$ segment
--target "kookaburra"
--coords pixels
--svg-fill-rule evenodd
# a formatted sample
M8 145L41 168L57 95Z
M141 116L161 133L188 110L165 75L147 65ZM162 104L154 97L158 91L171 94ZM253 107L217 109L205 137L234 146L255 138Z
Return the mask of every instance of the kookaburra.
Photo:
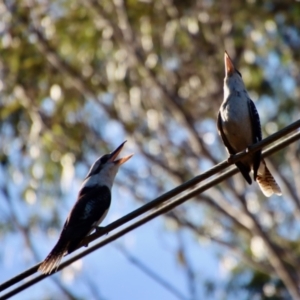
M224 98L219 111L217 124L219 133L230 155L232 155L244 150L253 144L257 143L262 139L262 135L259 115L253 102L250 98L246 89L240 72L234 66L232 61L226 51L224 57L225 67L224 90ZM235 163L238 168L247 182L251 185L252 181L249 174L252 169L253 173L253 179L257 181L264 195L268 197L274 194L281 195L281 191L275 180L268 169L265 162L261 157L261 150L251 154Z
M123 158L116 159L123 147L125 143L124 141L116 150L97 159L90 169L80 189L77 200L70 212L66 220L57 243L52 250L39 267L39 271L45 274L48 274L58 267L61 260L64 255L70 253L76 249L85 237L98 227L107 214L111 203L111 190L114 179L120 166L133 156L129 155Z

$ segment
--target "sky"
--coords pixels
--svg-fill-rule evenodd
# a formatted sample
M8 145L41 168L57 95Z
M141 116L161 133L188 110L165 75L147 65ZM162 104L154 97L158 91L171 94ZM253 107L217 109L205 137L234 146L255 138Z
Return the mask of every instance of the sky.
M132 263L118 250L117 245L124 247L128 253L136 258L180 292L186 299L190 299L188 279L187 273L176 254L179 248L178 234L174 234L177 228L166 219L160 217L127 234L118 240L98 250L75 263L53 277L59 280L77 296L89 299L96 299L95 295L91 294L91 288L87 288L87 284L93 286L102 299L116 300L121 299L139 300L166 299L174 300L178 298L159 283L151 278ZM88 171L89 166L76 163L72 154L65 154L62 163L64 167L60 181L62 202L55 199L49 199L49 207L42 206L37 199L39 195L25 194L25 204L19 191L27 184L28 178L21 173L15 172L13 182L7 182L5 176L1 176L3 185L8 185L12 201L11 205L19 221L24 224L30 215L37 212L47 219L53 211L53 206L60 205L58 218L62 228L65 219L75 200L83 179ZM220 247L207 241L196 239L188 230L184 230L179 233L188 252L187 257L196 275L196 285L198 297L205 297L204 286L205 281L218 282L220 289L228 279L228 272L236 265L236 261L232 256L228 255L226 260L215 259L220 255ZM39 260L36 260L24 244L24 238L18 230L10 237L5 236L5 246L1 253L2 259L2 271L0 275L0 281L3 282L32 266L45 257L54 245L59 235L59 230L48 230L44 228L33 227L29 233ZM112 136L111 144L115 147L128 138L123 154L135 153L134 157L126 163L140 175L144 174L140 167L143 163L143 159L138 150L130 138L125 136L121 126L114 121L102 121L107 123L102 129L104 135L108 140ZM113 191L111 208L102 225L106 225L140 206L137 202L132 201L132 194L121 187L114 186ZM48 278L12 298L14 299L40 299L56 290L58 296L60 292L52 278ZM10 153L12 160L17 166L19 162L26 168L27 162L20 156L18 139L11 144ZM266 98L257 104L264 123L271 107L275 105ZM86 108L91 115L90 123L96 122L100 112L88 104ZM38 179L43 180L43 172L42 167L37 160L34 175ZM119 183L126 180L126 166L118 172L116 179ZM214 123L208 119L202 129L208 133L213 132ZM201 218L203 211L198 207L198 212L191 205L191 218ZM0 193L0 203L2 211L9 214L4 195ZM98 156L104 153L90 153L90 165ZM44 106L45 111L51 114L52 106L48 104ZM30 155L35 156L39 150L33 147ZM149 193L147 201L159 195ZM214 299L220 299L221 294L217 292ZM211 137L207 136L208 143L214 142ZM6 135L10 135L8 127ZM201 166L205 169L211 166ZM190 207L187 203L186 210ZM292 86L287 82L287 86Z
M52 279L55 278L60 281L79 298L117 300L121 299L136 300L147 300L158 299L177 300L177 297L131 262L122 253L118 247L122 247L131 255L171 285L189 300L190 296L188 274L180 259L178 253L182 240L187 253L187 259L196 275L197 296L205 299L204 284L207 280L219 284L220 290L229 278L229 272L238 262L227 253L225 259L220 259L223 249L204 239L198 239L187 230L176 231L176 225L166 218L159 217L119 239L87 256L56 274L25 290L11 299L42 299L49 295L56 299L62 293ZM75 201L82 182L91 164L101 153L89 153L88 165L77 164L72 153L66 153L62 159L63 171L60 181L61 199L53 199L50 194L46 205L39 202L39 196L29 191L23 196L22 191L31 179L25 172L14 171L12 182L5 175L0 165L0 186L7 186L11 197L11 203L7 204L5 195L0 193L0 210L4 220L13 210L21 225L25 225L30 217L37 213L47 221L55 211L52 207L59 207L58 221L61 229L69 211ZM0 251L1 267L0 282L3 282L32 266L46 257L58 239L60 230L33 225L29 233L37 258L27 249L21 232L16 226L13 235L1 237L4 246ZM127 138L124 154L134 152L135 156L125 164L132 170L136 170L138 176L145 179L144 185L136 187L135 192L147 188L147 176L142 168L144 160L130 137L124 135L122 127L115 121L108 121L99 107L88 102L83 112L94 130L101 127L103 137L110 142L110 146L116 147ZM8 140L10 160L17 169L20 164L25 171L31 159L35 161L33 172L35 180L31 185L43 184L43 166L37 158L42 154L36 145L32 145L28 160L21 155L19 139L9 142L11 128L6 128L1 141L6 142L5 135ZM111 208L105 220L101 225L105 226L135 209L142 204L133 201L132 193L121 187L114 186L113 191ZM277 113L276 97L259 97L252 92L253 99L258 108L263 125L272 115ZM261 63L267 79L271 79L275 71L280 67L276 53L269 53L267 60ZM203 123L204 140L212 145L216 136L215 120L208 119ZM49 115L54 113L55 100L50 97L43 100L42 111ZM191 210L191 218L200 219L205 212L198 206L193 206L188 203L182 206ZM120 183L127 180L126 175L129 170L125 166L118 172L116 180ZM292 95L295 88L294 81L286 78L283 85ZM186 133L175 127L174 130L176 142L180 143ZM103 101L110 105L113 101L112 95L104 94ZM167 68L177 68L177 60L171 59ZM58 97L59 87L55 86L52 91L52 98ZM146 201L158 196L154 191L149 191ZM149 143L150 151L156 151L157 145ZM220 299L223 294L218 291L212 299ZM255 59L254 54L248 52L246 56L250 60ZM148 119L155 118L155 112L148 113ZM79 116L69 114L70 122ZM211 165L200 165L201 169L208 169ZM278 129L270 126L270 134ZM226 158L225 149L222 157ZM78 253L84 250L79 248Z

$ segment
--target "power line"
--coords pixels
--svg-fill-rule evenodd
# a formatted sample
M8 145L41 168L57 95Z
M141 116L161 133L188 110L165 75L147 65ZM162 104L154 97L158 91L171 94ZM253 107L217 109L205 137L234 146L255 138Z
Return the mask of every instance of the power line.
M121 218L112 223L105 227L103 231L94 234L88 237L84 240L83 244L86 244L126 223L148 211L153 208L157 207L167 200L177 195L183 191L189 188L215 174L220 171L221 171L230 165L227 161L224 161L207 171L197 176L172 190L164 194L145 205L140 208ZM249 153L256 151L262 147L269 144L299 127L300 127L300 119L292 124L272 135L260 142L256 144L250 149ZM37 271L39 264L31 268L6 282L0 286L0 291L1 291L33 274ZM232 157L231 163L232 163L242 158L248 154L244 151ZM286 145L286 140L285 140L278 144L279 147L282 144Z
M214 179L196 188L182 196L162 206L161 205L168 200L192 187L211 176L216 174L229 166L233 163L271 143L286 135L296 129L300 127L300 119L290 125L272 135L258 143L252 146L248 150L237 154L230 159L230 163L227 161L223 161L209 170L199 175L157 198L138 209L108 225L101 231L87 237L82 244L86 244L138 217L156 207L160 207L158 209L147 215L143 218L105 239L101 241L97 244L82 252L66 261L59 266L58 270L60 270L68 265L112 241L132 230L151 220L157 216L170 210L191 198L238 172L237 168L231 168L223 174L218 176ZM37 272L39 265L38 264L33 267L0 285L0 292ZM300 138L300 132L298 132L280 142L263 153L266 156L271 154L285 147L296 140ZM50 275L40 275L4 295L6 297L10 297L23 290L35 283Z
M124 235L129 232L146 223L158 216L171 210L177 206L183 203L189 199L199 194L212 187L233 175L239 172L236 167L232 167L224 173L192 190L184 195L164 205L150 213L141 219L121 230L111 236L106 238L95 245L91 247L69 259L63 263L59 266L58 270L62 269L85 256L102 247ZM300 139L300 132L297 132L279 143L270 148L263 153L263 157L269 156L273 153L278 151L293 142ZM51 275L39 275L13 290L2 296L6 299L18 293L34 284Z

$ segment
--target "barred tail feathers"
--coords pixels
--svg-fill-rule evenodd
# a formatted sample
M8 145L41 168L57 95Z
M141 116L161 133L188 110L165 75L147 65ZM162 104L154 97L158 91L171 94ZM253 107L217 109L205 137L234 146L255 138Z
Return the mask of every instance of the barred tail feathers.
M59 264L65 253L67 249L69 243L67 241L67 243L63 240L59 239L57 243L52 250L45 259L40 265L38 269L38 271L42 272L44 274L50 274L53 270L58 268Z
M261 190L266 197L270 197L273 194L282 195L281 189L280 188L272 175L267 167L265 162L262 160L259 168L256 180L259 185Z

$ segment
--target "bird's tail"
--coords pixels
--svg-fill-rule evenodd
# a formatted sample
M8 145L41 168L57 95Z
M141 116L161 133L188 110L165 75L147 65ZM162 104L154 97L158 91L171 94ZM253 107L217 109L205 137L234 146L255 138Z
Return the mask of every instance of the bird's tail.
M281 189L280 188L276 182L274 178L267 167L265 162L263 159L260 164L256 180L260 186L261 190L266 197L270 197L273 194L282 195Z
M53 270L58 268L60 262L66 251L68 246L68 241L67 243L62 239L60 238L57 243L52 250L45 259L40 265L38 269L38 270L44 274L50 274Z

